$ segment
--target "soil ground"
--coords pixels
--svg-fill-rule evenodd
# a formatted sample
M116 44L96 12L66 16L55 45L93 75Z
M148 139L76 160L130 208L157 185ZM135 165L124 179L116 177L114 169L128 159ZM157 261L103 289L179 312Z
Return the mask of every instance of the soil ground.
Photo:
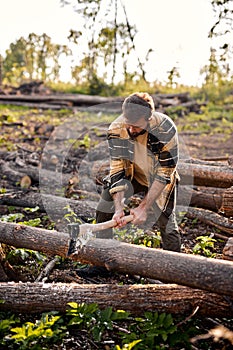
M38 159L43 151L43 147L53 131L54 127L52 122L44 121L42 117L38 119L37 113L34 115L25 114L22 112L19 120L14 120L14 125L7 122L8 116L0 113L1 129L4 136L4 142L1 142L0 151L0 158L5 159L13 159L22 160L22 154L26 154L26 149ZM60 261L51 272L45 282L84 283L122 283L126 284L143 283L153 283L153 281L142 280L137 276L132 276L115 273L91 275L80 275L80 270L86 266L75 264L68 259ZM222 134L215 134L181 133L183 143L190 157L202 159L224 157L233 155L233 134L227 137ZM179 224L182 237L182 250L183 252L192 254L198 236L207 235L212 235L214 238L215 228L203 224L198 221L186 218ZM47 257L42 266L35 268L35 262L30 258L23 261L19 259L12 260L12 265L22 278L24 282L29 281L35 281L39 273L53 257ZM45 213L26 213L23 208L14 208L13 212L22 212L25 216L24 220L31 220L40 217L45 227L51 224L48 219L44 219ZM226 241L218 239L212 252L215 253L217 258L222 258L222 250ZM77 162L85 157L86 152L84 144L77 149L73 155ZM105 136L102 132L97 135L96 131L90 135L93 142L105 140ZM12 209L0 204L0 215L8 215L12 213ZM18 146L15 150L6 152L6 143L8 143L8 149L11 142ZM6 188L8 185L4 179L1 179L0 188ZM209 344L208 349L221 349L215 344ZM90 129L91 125L83 129L84 134ZM205 328L205 324L203 324L203 332ZM72 160L69 164L72 166ZM73 349L68 347L68 345L66 349Z

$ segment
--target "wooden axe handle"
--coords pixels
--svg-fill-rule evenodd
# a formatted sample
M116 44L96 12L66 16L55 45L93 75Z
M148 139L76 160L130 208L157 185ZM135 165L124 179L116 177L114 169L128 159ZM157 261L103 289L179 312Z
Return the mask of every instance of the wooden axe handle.
M83 238L83 239L87 241L89 239L85 236L87 236L89 230L92 233L106 229L115 227L117 224L115 220L111 220L102 223L94 224L89 224L87 223L79 225L77 223L69 224L68 225L70 237L70 241L67 256L69 256L74 253L77 249L77 239ZM134 216L133 215L129 215L124 217L124 218L127 223L133 220Z
M115 227L117 224L115 220L110 220L105 222L94 224L87 224L89 229L93 232L100 231L106 229ZM128 223L132 221L134 217L133 215L128 215L123 217L126 222ZM84 225L86 225L85 223Z

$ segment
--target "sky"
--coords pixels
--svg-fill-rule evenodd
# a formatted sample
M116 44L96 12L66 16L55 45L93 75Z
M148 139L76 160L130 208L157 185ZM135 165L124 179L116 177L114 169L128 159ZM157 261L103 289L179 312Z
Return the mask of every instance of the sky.
M209 0L118 0L122 1L126 8L130 24L135 24L138 31L136 38L136 45L137 55L144 58L149 48L153 49L150 61L150 66L147 67L147 79L153 81L157 80L162 81L166 80L169 71L174 65L178 67L180 75L180 83L191 85L196 85L200 84L200 68L207 64L210 53L211 42L208 38L208 32L214 23L214 14ZM0 0L0 53L4 56L5 50L9 47L10 43L14 42L22 36L26 38L28 34L33 32L39 35L45 33L52 38L53 43L68 44L67 37L70 29L80 30L78 16L70 6L61 7L59 0ZM66 68L62 72L64 80L69 79Z

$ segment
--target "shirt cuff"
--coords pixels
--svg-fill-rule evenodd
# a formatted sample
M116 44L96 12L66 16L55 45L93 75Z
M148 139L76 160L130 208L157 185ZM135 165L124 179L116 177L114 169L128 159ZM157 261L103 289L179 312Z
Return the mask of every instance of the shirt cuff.
M126 191L128 187L126 183L125 185L116 186L110 189L109 191L110 195L112 195L118 192Z

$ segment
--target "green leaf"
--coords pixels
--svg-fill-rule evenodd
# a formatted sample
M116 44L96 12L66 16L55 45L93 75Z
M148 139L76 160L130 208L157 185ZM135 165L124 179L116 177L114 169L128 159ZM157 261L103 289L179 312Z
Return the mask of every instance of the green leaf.
M124 320L128 318L130 314L130 313L123 310L117 310L117 311L112 313L112 317L111 318L113 321L118 320Z

